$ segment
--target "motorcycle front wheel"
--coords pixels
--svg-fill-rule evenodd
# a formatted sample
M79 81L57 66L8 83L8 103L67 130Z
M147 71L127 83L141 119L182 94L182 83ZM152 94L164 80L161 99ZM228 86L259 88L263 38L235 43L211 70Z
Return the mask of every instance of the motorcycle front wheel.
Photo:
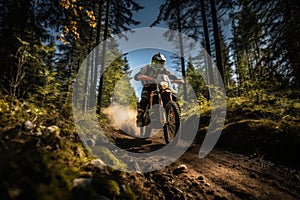
M176 136L178 135L177 139L178 138L180 137L180 127L181 123L180 112L178 105L173 101L171 101L167 103L165 107L166 115L166 122L164 126L164 136L166 144L170 143L175 137Z
M140 127L140 134L142 138L146 138L150 137L151 133L151 129L149 127L145 126L144 127Z

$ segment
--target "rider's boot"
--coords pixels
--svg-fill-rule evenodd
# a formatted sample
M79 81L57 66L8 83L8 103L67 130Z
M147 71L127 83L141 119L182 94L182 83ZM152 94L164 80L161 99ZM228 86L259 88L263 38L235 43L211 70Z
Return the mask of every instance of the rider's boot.
M139 127L143 127L145 124L144 119L143 115L144 117L144 110L142 109L138 109L137 118L136 123L138 128Z

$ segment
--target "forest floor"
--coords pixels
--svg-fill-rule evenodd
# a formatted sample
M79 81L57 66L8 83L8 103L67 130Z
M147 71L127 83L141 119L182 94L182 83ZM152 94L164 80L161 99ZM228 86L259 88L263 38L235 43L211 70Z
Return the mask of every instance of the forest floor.
M84 145L74 129L74 124L66 120L50 120L46 123L38 124L30 129L24 129L24 123L17 123L4 124L0 128L0 199L7 200L39 199L43 200L62 199L78 200L111 199L133 200L138 199L184 199L293 199L300 199L300 161L298 153L300 149L300 102L296 100L289 104L278 101L278 106L272 103L258 105L234 100L232 104L228 104L225 126L215 147L206 157L199 159L198 154L210 120L209 114L201 115L198 131L191 146L175 161L161 169L145 173L138 173L115 170L104 163L108 161L95 158ZM125 150L137 153L143 153L155 151L165 146L164 139L162 133L153 135L151 138L143 139L129 135L117 129L106 121L103 125L105 133L109 136L113 143ZM98 145L102 154L108 158L117 166L125 167L109 150L102 146ZM27 121L25 117L18 121ZM95 143L100 142L96 139Z
M257 154L247 155L239 154L224 150L216 149L211 152L205 157L200 159L198 153L200 145L194 143L179 159L170 165L157 171L151 172L138 176L133 179L128 181L136 187L132 188L140 188L136 191L137 199L298 199L300 196L300 171L298 170L265 160L262 155ZM158 134L150 139L144 140L127 135L123 133L114 132L115 139L120 140L127 140L121 147L129 151L144 153L160 148L165 145L162 134Z
M60 136L48 134L38 135L29 132L25 132L18 128L2 130L0 158L1 199L5 200L24 199L69 199L74 200L91 199L286 199L300 199L300 173L297 152L289 156L295 159L294 165L285 165L281 158L272 157L268 158L264 153L257 152L247 153L237 152L225 145L231 143L221 138L218 145L205 157L200 159L198 153L201 142L196 140L182 156L171 164L161 169L146 173L121 172L102 165L98 160L90 156L79 142L79 138L75 135L67 136ZM163 134L157 134L150 138L143 139L128 135L120 131L109 128L109 134L118 146L124 150L139 153L143 153L157 150L165 145Z

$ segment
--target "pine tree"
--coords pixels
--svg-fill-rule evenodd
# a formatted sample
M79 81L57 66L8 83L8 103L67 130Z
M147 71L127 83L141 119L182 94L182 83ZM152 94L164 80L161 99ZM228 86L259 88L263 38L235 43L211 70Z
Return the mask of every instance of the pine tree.
M129 25L135 25L139 24L139 22L132 19L133 15L132 16L132 11L137 11L143 8L133 0L120 1L114 0L106 0L104 30L103 41L107 41L106 40L110 34L110 33L115 34L117 34L125 30L129 30ZM102 89L104 82L103 77L102 75L99 79L99 83L97 99L97 113L100 114L101 103L102 99ZM106 52L106 42L104 42L102 48L101 63L100 74L104 73L104 68L106 64L105 62Z

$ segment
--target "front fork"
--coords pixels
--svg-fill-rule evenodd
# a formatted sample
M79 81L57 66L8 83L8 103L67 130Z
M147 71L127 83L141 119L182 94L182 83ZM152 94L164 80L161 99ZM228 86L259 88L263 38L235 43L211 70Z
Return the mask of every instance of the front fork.
M159 112L160 119L160 123L163 125L167 122L166 118L166 114L162 99L160 92L157 92L158 96ZM150 109L152 108L153 104L153 98L155 95L155 93L156 91L152 91L150 95ZM170 92L170 100L172 100L172 95ZM158 85L157 87L157 91L160 91L159 90Z

